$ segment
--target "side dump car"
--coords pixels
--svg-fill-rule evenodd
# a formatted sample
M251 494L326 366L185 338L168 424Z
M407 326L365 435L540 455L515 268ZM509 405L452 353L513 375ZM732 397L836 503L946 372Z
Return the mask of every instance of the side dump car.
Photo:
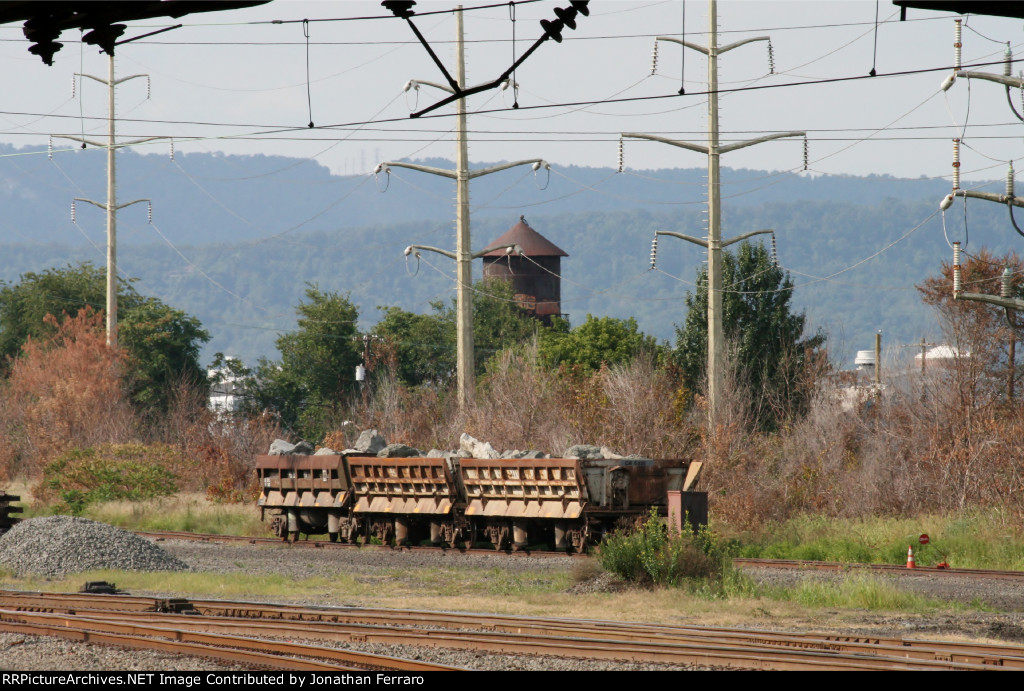
M581 550L615 528L643 519L652 509L681 526L685 521L693 528L707 523L707 493L690 491L702 464L685 460L551 458L547 459L397 458L341 454L318 455L265 455L256 457L256 470L261 488L259 502L264 520L269 516L275 534L288 540L302 534L328 534L332 541L375 538L384 544L411 545L424 541L452 547L488 540L497 550L543 544L558 550Z

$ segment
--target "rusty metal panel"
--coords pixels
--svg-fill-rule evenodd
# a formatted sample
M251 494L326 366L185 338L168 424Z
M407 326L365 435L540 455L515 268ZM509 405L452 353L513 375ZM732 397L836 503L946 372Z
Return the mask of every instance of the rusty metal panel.
M403 458L349 457L348 462L355 502L354 512L360 513L428 514L432 515L449 513L456 498L456 487L444 458Z
M684 525L684 521L689 523L689 527L695 530L701 526L706 526L708 521L708 496L706 492L695 492L671 490L668 493L668 517L670 525L681 531Z
M520 518L532 517L555 518L577 518L582 511L587 495L582 480L579 463L576 459L464 459L460 463L468 504L466 510L467 515Z
M259 505L266 507L336 507L343 503L349 491L349 481L342 456L334 454L321 455L260 455L256 457L256 472L261 491Z
M684 459L593 459L581 461L590 496L602 498L596 504L613 508L641 505L665 505L667 491L684 489L686 471L694 464Z

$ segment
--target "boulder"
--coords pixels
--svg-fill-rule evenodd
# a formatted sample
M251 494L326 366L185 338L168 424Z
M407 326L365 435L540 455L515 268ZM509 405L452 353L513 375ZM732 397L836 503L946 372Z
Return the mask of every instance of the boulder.
M281 439L275 439L271 444L267 455L290 455L294 453L295 445Z
M304 440L295 444L293 451L290 453L297 454L308 455L313 454L315 450L315 446L310 442Z
M489 442L481 442L468 434L463 433L460 438L460 455L478 459L496 459L501 457Z
M601 447L590 445L581 445L571 446L565 453L565 458L578 458L582 460L591 459L599 459L603 458Z
M404 444L398 443L394 443L388 445L377 453L377 457L394 458L419 457L422 455L419 450Z
M378 433L376 429L364 430L359 436L353 447L362 454L376 454L388 445L384 437Z

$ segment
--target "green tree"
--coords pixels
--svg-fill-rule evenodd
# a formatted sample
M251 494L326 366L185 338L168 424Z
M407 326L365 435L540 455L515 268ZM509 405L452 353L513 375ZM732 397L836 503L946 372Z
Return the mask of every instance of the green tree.
M735 253L723 252L722 271L724 291L723 300L723 325L726 339L734 353L734 362L739 382L750 389L750 413L762 429L772 429L785 419L802 411L810 393L804 373L811 360L809 356L824 345L825 335L821 332L803 339L806 317L793 312L790 304L793 285L787 273L777 266L764 246L743 242ZM704 384L707 359L707 268L698 271L696 294L688 293L686 300L688 311L684 326L675 328L677 337L674 358L690 388L694 391Z
M406 384L415 385L427 382L444 382L454 375L456 367L456 303L453 299L448 305L441 301L431 302L433 313L422 315L413 313L394 307L382 308L384 316L371 332L389 341L395 347L398 377ZM501 350L517 345L534 335L540 324L515 302L511 285L501 279L476 282L473 300L473 318L475 370L478 375L484 372L488 360Z
M104 310L106 301L105 270L87 262L75 266L68 265L63 268L51 268L40 273L30 272L21 275L17 283L0 282L0 355L5 356L0 364L5 373L11 367L8 358L17 357L22 346L29 337L37 339L51 336L57 331L54 326L43 321L47 314L52 314L60 320L65 313L74 318L83 307L89 306L95 311ZM130 311L142 298L125 279L118 279L118 305L121 312Z
M542 333L540 340L540 356L548 366L569 365L578 365L585 371L595 371L603 365L624 364L643 352L658 353L660 349L655 338L639 332L636 320L631 318L625 320L609 317L596 318L587 313L586 322L570 330L565 320L556 320L552 328Z
M134 400L146 407L158 411L167 409L173 394L173 385L180 383L206 392L206 374L199 362L200 344L209 341L209 334L202 328L199 320L169 306L154 298L145 298L119 318L118 332L119 340L132 355L131 384Z
M125 373L134 401L144 409L154 412L165 411L173 384L183 382L205 388L205 375L199 363L199 347L210 338L197 319L167 305L155 298L142 296L127 280L119 279L118 302L118 340L128 351L132 359ZM41 339L52 336L64 315L74 317L86 307L101 311L105 306L106 271L89 263L50 269L40 273L28 272L15 284L0 283L0 372L7 373L13 358L18 357L22 346L28 338ZM58 322L48 323L44 318L50 313Z
M274 409L279 413L283 425L307 438L320 439L327 430L329 413L356 389L355 368L362 360L362 343L357 341L358 310L351 302L348 295L322 291L313 283L306 290L306 300L297 306L298 327L296 331L281 335L276 341L281 360L276 362L262 359L256 369L256 378L252 385L252 391L260 407Z
M408 385L417 385L427 382L446 382L455 370L455 337L454 322L446 319L440 314L417 314L394 307L381 308L385 315L372 330L373 334L382 338L394 349L396 373L400 381ZM436 312L443 312L443 302L432 303Z
M473 303L474 352L476 375L484 373L488 360L504 349L516 346L533 337L538 331L540 323L518 304L514 297L514 290L510 281L498 279L477 281L474 292ZM455 299L448 312L454 329L455 319Z

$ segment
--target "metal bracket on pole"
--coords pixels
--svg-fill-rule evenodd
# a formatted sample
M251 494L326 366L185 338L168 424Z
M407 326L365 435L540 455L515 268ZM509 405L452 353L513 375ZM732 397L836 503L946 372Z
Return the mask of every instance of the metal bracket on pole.
M425 38L412 21L414 14L410 6L402 6L390 7L395 15L404 18L448 83L448 87L432 84L450 93L451 95L426 108L411 114L410 118L417 118L454 101L464 99L468 96L495 88L509 80L513 72L541 45L551 37L557 42L561 42L561 30L566 27L576 29L575 19L579 14L590 15L587 6L588 2L584 0L570 0L571 7L562 9L556 8L555 12L557 19L552 22L542 21L541 24L545 31L528 49L494 80L467 88L462 88L445 67Z

